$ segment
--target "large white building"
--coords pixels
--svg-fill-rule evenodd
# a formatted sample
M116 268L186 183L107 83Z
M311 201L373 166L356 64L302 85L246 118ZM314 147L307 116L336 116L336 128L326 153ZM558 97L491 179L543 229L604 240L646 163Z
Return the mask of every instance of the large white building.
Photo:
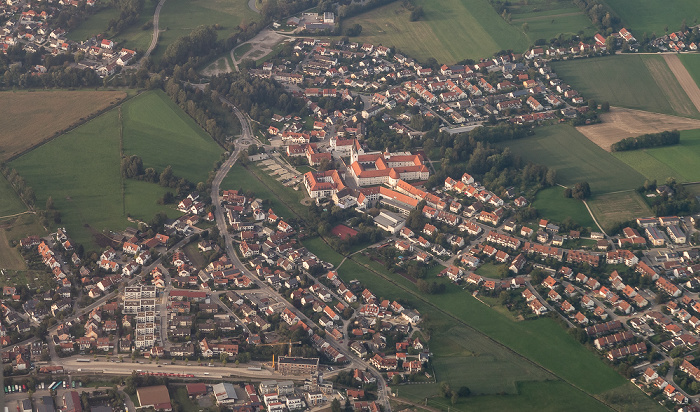
M330 198L339 191L343 190L345 187L337 170L330 170L328 171L319 173L307 172L304 176L304 185L311 198Z

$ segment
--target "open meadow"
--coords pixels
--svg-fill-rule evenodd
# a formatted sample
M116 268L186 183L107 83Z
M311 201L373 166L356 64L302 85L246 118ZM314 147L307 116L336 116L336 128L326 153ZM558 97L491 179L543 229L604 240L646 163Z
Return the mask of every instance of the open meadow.
M612 153L615 157L626 163L650 180L656 179L660 183L665 182L668 177L673 177L680 182L696 182L700 181L700 137L700 129L681 131L681 137L680 144L670 146Z
M568 39L580 33L587 37L596 34L596 29L588 17L576 6L567 0L521 0L510 2L506 12L511 13L511 25L522 29L522 24L527 23L526 35L532 43L539 39L549 40L553 38L559 38Z
M552 63L553 68L561 78L582 94L586 99L594 99L598 102L608 101L610 105L686 117L700 118L700 114L691 101L666 63L662 56L646 55L618 55L605 57L586 59L577 59Z
M159 59L163 54L169 45L179 38L190 34L191 31L202 25L219 25L218 38L222 41L238 31L240 23L247 24L259 20L260 16L249 8L247 0L168 0L161 9L159 27L164 30L159 36L159 43L154 52L154 58Z
M559 186L554 186L537 192L536 198L532 205L539 213L541 217L552 220L556 222L562 222L567 219L571 219L574 222L584 227L595 230L597 227L594 222L582 201L571 198L565 198L564 193L565 189Z
M107 28L111 20L117 20L121 14L116 7L105 7L92 15L79 24L78 27L68 31L67 38L76 42L81 42L97 36L101 34L109 34ZM149 14L148 8L144 7L143 14Z
M0 220L5 216L8 216L23 212L27 210L25 205L16 193L9 182L4 176L0 175Z
M655 0L603 0L620 18L624 26L631 31L636 38L640 39L645 32L650 36L654 33L658 36L662 36L667 28L669 32L678 31L684 19L688 26L692 26L700 16L700 3L695 0L675 0L671 3Z
M635 219L641 217L648 217L654 215L647 204L635 190L630 191L598 195L587 201L589 207L601 226L606 230L610 229L614 225L618 223Z
M168 189L150 183L128 179L124 181L123 194L120 173L120 120L118 107L51 141L10 163L36 192L38 205L43 205L50 195L54 200L55 206L62 214L61 226L65 226L73 239L88 249L97 248L96 235L105 230L116 230L135 225L126 218L149 221L157 212L163 211L171 218L182 214L170 206L157 205L157 201ZM205 180L221 150L191 119L159 92L147 92L122 105L125 153L142 155L145 167L156 167L158 171L172 163L174 173L195 182Z
M175 175L196 183L207 180L208 175L223 149L163 92L159 90L144 93L122 106L124 134L124 155L137 154L141 156L145 168L153 167L160 173L170 164Z
M349 27L357 23L363 27L361 35L351 40L395 47L402 53L422 61L432 57L441 63L452 64L468 58L476 59L489 57L498 51L511 49L517 52L523 52L531 43L521 28L508 24L486 0L417 0L415 4L424 8L425 16L418 21L413 22L409 21L410 11L402 6L401 2L395 2L353 17L342 22L344 27Z
M53 91L10 91L0 92L0 112L4 114L0 119L0 160L5 160L35 146L52 137L58 132L107 107L125 98L127 93L119 91L72 91L57 90Z
M600 148L571 126L564 124L549 126L537 128L534 136L503 143L509 147L513 153L519 155L526 160L553 168L557 171L557 182L566 186L573 186L576 182L587 181L590 185L591 189L594 194L637 188L644 182L644 176L609 153Z

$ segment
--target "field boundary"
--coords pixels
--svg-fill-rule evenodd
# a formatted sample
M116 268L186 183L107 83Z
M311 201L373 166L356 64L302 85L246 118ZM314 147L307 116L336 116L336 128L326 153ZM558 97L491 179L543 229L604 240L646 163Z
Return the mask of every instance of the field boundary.
M56 132L51 136L11 156L4 161L5 163L9 163L40 147L73 130L119 106L134 97L138 96L142 92L138 91L135 95L131 96L127 95L122 99L106 107L91 114L69 126Z
M678 54L663 54L663 57L667 65L679 83L681 87L685 92L698 111L700 112L700 89L692 77L679 58Z

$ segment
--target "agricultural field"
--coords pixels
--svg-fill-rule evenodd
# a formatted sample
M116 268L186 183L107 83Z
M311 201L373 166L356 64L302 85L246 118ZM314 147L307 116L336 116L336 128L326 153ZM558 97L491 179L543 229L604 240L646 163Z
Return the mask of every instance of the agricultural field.
M551 65L561 78L582 94L586 98L594 99L599 102L608 101L610 105L686 117L700 118L700 114L691 101L666 63L662 56L646 55L617 55L617 56L556 62Z
M259 20L260 16L249 8L247 0L168 0L162 8L159 23L159 27L165 30L159 35L159 43L154 52L154 58L159 59L163 54L169 45L179 38L190 34L191 31L202 25L219 25L218 38L225 39L239 31L239 24L246 24Z
M509 24L499 16L487 0L446 0L440 1L418 0L415 4L423 7L425 15L420 21L409 22L410 11L402 6L401 2L396 2L353 17L343 22L345 28L357 23L363 27L362 34L351 40L395 47L401 52L420 61L424 61L431 57L442 63L452 64L468 58L475 59L488 57L501 50L524 51L531 43L521 28Z
M533 207L538 210L540 216L546 219L550 219L556 222L562 222L569 219L580 225L594 230L597 228L588 211L582 201L571 198L564 197L564 188L557 186L538 191Z
M636 191L631 190L629 191L599 195L595 196L587 202L592 212L602 227L607 230L617 223L635 219L641 217L646 217L654 215L646 203Z
M196 183L207 180L208 174L223 151L210 136L162 92L158 90L142 94L122 106L125 155L137 154L141 156L145 168L152 167L160 173L170 164L175 175Z
M696 54L679 54L678 57L681 61L695 82L700 86L700 55Z
M581 32L585 36L591 36L595 34L596 30L589 18L577 7L567 0L560 0L554 1L548 0L522 1L516 2L511 2L506 11L511 14L511 25L522 29L523 24L527 23L528 28L525 32L531 43L539 39L548 40L561 37L567 39Z
M97 235L106 230L118 230L135 224L126 219L149 220L158 212L163 211L171 218L182 215L171 206L158 205L157 201L168 189L150 183L128 179L124 181L123 193L120 172L120 109L114 109L15 160L11 164L36 192L38 205L43 205L49 196L53 197L56 208L62 213L61 226L65 226L73 239L88 249L98 248ZM195 181L205 180L220 152L220 148L177 107L169 103L161 92L147 92L122 105L124 149L127 154L138 154L143 158L145 167L156 167L160 172L168 164L172 164L175 174ZM191 156L183 155L182 151L196 154ZM158 155L171 158L160 160Z
M570 125L560 124L536 129L535 136L504 143L516 154L528 161L545 165L557 171L557 182L566 186L573 186L576 182L587 181L590 185L591 189L594 194L637 188L644 182L644 176L612 155L596 145Z
M680 144L671 146L613 153L613 155L633 168L650 180L656 179L658 183L665 182L668 177L673 177L680 182L695 182L700 181L700 169L697 165L700 161L700 129L681 131L681 139Z
M663 36L667 27L669 32L678 31L684 19L688 26L693 26L700 17L700 4L695 0L674 0L671 6L667 3L656 0L607 0L603 1L621 18L623 24L639 39L646 33L651 36L654 32L657 36Z
M0 124L0 160L5 160L35 146L52 137L57 133L79 122L90 115L111 105L125 98L127 93L119 91L72 91L57 90L53 91L12 91L0 92L0 110L3 114ZM55 109L61 106L61 110Z

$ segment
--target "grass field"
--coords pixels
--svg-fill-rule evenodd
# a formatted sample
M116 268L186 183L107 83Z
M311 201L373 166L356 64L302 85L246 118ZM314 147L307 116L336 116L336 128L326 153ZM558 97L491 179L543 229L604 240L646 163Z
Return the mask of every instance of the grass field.
M535 136L508 142L506 142L513 152L534 163L542 164L557 170L557 182L567 186L572 186L578 182L585 181L589 182L593 194L607 193L612 191L625 190L639 187L644 181L644 176L599 147L592 142L570 125L561 124L536 129Z
M23 258L19 252L9 244L9 242L5 229L0 229L0 269L26 270L27 266Z
M328 262L332 264L336 267L340 264L343 259L343 256L334 251L331 247L326 244L320 237L313 237L315 238L305 239L302 243L304 247L311 251L320 259L324 261Z
M0 112L4 113L0 121L0 160L5 160L44 141L65 128L125 97L127 93L114 91L14 91L0 92ZM60 106L62 110L55 110Z
M536 196L533 206L538 210L540 216L546 219L550 219L556 222L562 222L568 218L582 226L593 229L597 228L583 202L572 198L565 198L564 195L565 188L556 186L539 191Z
M612 153L613 155L630 166L649 179L656 179L658 183L665 182L668 177L675 177L678 182L695 182L700 181L700 169L698 165L700 161L700 130L681 131L681 144L664 147Z
M170 164L176 176L183 177L194 183L207 180L208 173L213 167L214 162L218 159L222 150L210 136L195 123L193 119L177 107L161 90L142 94L123 106L124 138L124 151L125 155L136 154L142 156L144 167L153 167L160 173Z
M505 264L501 264L485 263L477 268L475 272L476 273L481 276L494 279L500 279L504 277L501 272L506 265Z
M696 54L679 54L678 56L688 72L690 73L691 77L695 80L696 84L700 85L700 55Z
M0 268L21 271L26 270L26 265L23 258L17 249L10 245L30 235L38 235L42 236L46 234L45 231L34 214L24 214L10 218L0 219Z
M695 0L674 0L671 7L669 4L655 0L604 0L610 7L621 19L626 28L632 31L639 40L645 32L651 36L653 32L658 36L663 36L665 27L668 27L669 32L679 30L684 19L689 27L695 24L696 19L700 18L700 3Z
M126 179L123 197L121 189L119 139L119 109L114 109L95 119L11 162L37 194L37 204L42 206L51 195L57 208L62 214L61 226L65 226L73 239L88 249L96 248L94 235L105 230L118 230L134 224L127 221L128 216L141 220L150 220L156 212L165 211L171 218L181 214L170 206L160 206L156 202L167 190L155 184ZM175 174L195 181L206 180L207 173L220 151L219 147L178 108L167 101L161 92L149 92L137 97L123 105L124 144L126 154L136 153L143 157L145 166L155 166L160 170L171 163Z
M26 211L26 207L14 190L8 181L4 176L0 175L0 217L12 215Z
M587 98L592 98L599 102L607 101L612 105L660 113L696 118L700 115L661 56L645 55L616 55L618 56L556 62L551 65L559 76Z
M635 219L641 217L646 217L654 215L646 203L636 191L629 191L602 195L598 195L589 200L588 204L592 212L603 228L607 230L617 223Z
M159 59L163 54L169 45L179 38L190 34L191 31L202 25L219 25L218 38L224 40L238 31L241 23L249 23L259 20L260 15L250 10L246 0L168 0L162 8L160 16L159 27L166 30L159 35L159 43L154 52L154 58Z
M577 7L567 0L560 0L554 1L548 0L522 1L511 2L507 12L511 13L511 24L521 28L524 23L528 24L529 28L526 33L527 37L533 42L538 39L550 39L561 36L566 39L570 38L580 32L584 35L595 35L595 28L588 17Z
M67 34L68 39L78 42L84 41L100 34L106 33L110 20L119 18L120 13L115 7L107 7L94 14L82 22L77 28L70 30ZM143 12L147 14L149 12L145 11Z
M524 51L531 42L519 26L511 25L501 18L487 0L445 0L441 1L417 0L415 5L424 7L425 17L415 22L409 22L410 11L402 7L401 2L395 2L349 19L343 23L345 28L359 22L363 28L361 35L351 40L395 47L408 56L424 61L431 56L439 62L450 64L469 58L475 59L488 57L500 50Z

